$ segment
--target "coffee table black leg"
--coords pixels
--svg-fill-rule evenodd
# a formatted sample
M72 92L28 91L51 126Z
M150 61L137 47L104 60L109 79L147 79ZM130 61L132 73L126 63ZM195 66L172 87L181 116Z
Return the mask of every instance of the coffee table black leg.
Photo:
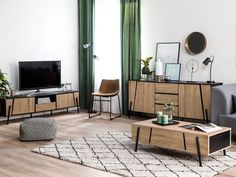
M199 137L196 137L196 142L198 157L200 167L202 167L202 163L201 156L200 148Z
M226 150L224 149L223 151L223 155L226 156Z
M137 152L138 145L139 137L140 127L137 128L136 139L135 148L135 152Z

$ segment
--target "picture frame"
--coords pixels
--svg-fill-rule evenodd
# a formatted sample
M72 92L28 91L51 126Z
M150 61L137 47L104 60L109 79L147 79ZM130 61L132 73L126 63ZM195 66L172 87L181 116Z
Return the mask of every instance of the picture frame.
M164 64L167 63L179 63L180 44L180 42L161 42L156 44L156 53L155 60L156 62L159 58Z
M178 81L180 80L181 64L179 63L166 63L165 68L165 78L168 78L168 80L173 81Z

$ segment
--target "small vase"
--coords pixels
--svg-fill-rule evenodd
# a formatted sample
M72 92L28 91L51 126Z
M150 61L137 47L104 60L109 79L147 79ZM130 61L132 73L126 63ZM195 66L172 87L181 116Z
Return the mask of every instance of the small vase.
M171 122L172 122L173 118L173 114L171 110L169 113L168 111L168 121Z

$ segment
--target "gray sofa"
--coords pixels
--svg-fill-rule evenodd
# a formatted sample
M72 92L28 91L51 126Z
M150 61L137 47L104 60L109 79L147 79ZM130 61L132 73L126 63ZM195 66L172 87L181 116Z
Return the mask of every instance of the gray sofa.
M212 88L211 107L211 122L222 126L231 127L232 129L232 134L236 134L236 107L233 102L232 95L236 95L236 84L225 84L227 85L216 86Z

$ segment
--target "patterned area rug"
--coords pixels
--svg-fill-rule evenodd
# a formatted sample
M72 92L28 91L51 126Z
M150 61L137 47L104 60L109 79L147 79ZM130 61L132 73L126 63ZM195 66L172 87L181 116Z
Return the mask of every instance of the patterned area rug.
M134 143L131 142L131 137L130 133L114 132L108 132L103 134L97 134L96 136L84 137L59 143L48 145L34 149L33 151L41 154L76 163L101 170L129 177L207 177L211 177L235 165L236 165L236 152L227 152L226 157L221 152L208 157L203 157L203 166L200 168L196 156L181 152L163 149L148 145L139 145L138 151L134 153Z

